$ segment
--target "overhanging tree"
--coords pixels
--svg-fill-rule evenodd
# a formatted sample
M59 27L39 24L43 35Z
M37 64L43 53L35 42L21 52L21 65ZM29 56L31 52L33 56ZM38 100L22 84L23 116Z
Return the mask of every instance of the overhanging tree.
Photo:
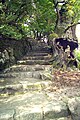
M42 0L44 1L40 0L17 0L19 1L15 0L2 0L0 3L0 33L1 35L5 35L6 37L10 37L18 39L20 39L25 36L35 36L37 32L39 33L46 34L50 33L56 29L57 29L57 26L62 24L64 21L66 24L66 20L71 20L66 26L66 27L74 24L77 23L80 18L80 9L79 4L80 6L80 1L78 0ZM64 27L63 29L65 29Z

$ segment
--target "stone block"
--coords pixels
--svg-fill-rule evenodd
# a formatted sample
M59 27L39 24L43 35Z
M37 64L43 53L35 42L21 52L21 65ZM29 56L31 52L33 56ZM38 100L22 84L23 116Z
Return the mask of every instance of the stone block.
M42 112L41 107L40 107L36 105L37 106L27 107L28 106L18 108L17 111L15 118L15 120L42 120Z
M69 116L68 111L68 109L65 103L61 101L57 101L53 102L53 101L49 103L44 107L44 118L49 120L52 119L54 120L55 118L55 120L61 118L61 117L65 117Z
M14 109L0 109L0 120L14 120L14 116L15 112Z
M76 97L76 98L69 99L68 104L69 109L71 114L72 120L80 120L80 97Z

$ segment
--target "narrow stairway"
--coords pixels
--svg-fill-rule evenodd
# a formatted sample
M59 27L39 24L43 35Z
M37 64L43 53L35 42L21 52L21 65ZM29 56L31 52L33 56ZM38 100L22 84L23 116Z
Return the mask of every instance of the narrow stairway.
M59 102L57 98L54 99L54 102L53 101L50 97L47 89L49 89L50 88L52 84L51 67L50 62L49 62L52 56L50 53L49 48L46 44L42 43L40 43L38 44L31 47L33 47L32 51L29 51L21 60L17 61L17 64L13 66L12 66L8 69L5 70L4 73L0 74L0 120L51 120L51 119L55 120L59 120L60 117L63 120L69 120L68 115L69 117L68 109L65 103L60 101ZM59 110L55 109L59 106Z
M0 78L2 82L1 81L0 88L0 94L2 95L7 94L12 95L18 93L16 92L21 93L23 93L27 91L31 91L32 89L37 91L39 88L38 89L38 85L42 85L43 87L39 89L45 89L43 88L46 87L47 82L49 85L50 81L47 79L52 79L48 77L50 77L50 68L51 66L49 61L51 57L51 56L48 50L48 46L43 43L44 44L42 44L38 46L36 46L38 47L32 50L34 51L29 51L21 60L17 61L17 64L13 66L8 69L5 70L3 74L0 74Z

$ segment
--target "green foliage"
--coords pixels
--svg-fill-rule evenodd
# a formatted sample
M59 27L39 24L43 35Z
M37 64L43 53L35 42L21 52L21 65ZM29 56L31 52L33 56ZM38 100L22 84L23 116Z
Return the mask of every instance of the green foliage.
M54 8L53 3L52 3L48 0L44 1L46 0L43 1L39 0L38 1L36 4L36 6L34 14L34 20L31 21L31 25L32 29L33 31L33 29L39 31L40 32L44 32L42 33L52 31L54 29L56 18L56 13L54 12Z
M80 69L80 51L79 50L75 50L74 52L75 54L76 60L77 58L78 66L79 71Z
M23 25L25 21L23 21L25 17L26 15L27 17L28 11L30 12L32 11L31 7L32 5L30 0L29 1L28 0L26 5L26 2L27 1L17 0L19 1L15 0L16 1L12 0L10 1L6 1L5 4L2 4L0 1L0 33L6 36L18 39L21 39L25 33L25 31L22 26L22 23ZM27 31L26 32L27 34Z
M21 39L22 37L23 36L19 33L18 28L17 30L14 26L12 27L8 25L1 25L0 29L0 33L2 33L2 34L7 36L5 37L12 37L10 38Z
M78 21L80 18L80 0L67 0L68 2L66 5L67 13L65 14L69 17L68 18L72 17L73 19L72 18L73 22L72 20L73 24L74 22L78 22Z
M76 50L74 51L76 59L79 61L80 61L80 51L78 50Z
M76 22L79 20L80 20L80 0L76 0L76 1L73 6L72 10L74 11L73 21Z
M53 34L52 32L49 36L49 39L58 38L58 35L57 34L53 32Z
M0 4L0 33L5 35L11 37L18 39L20 39L24 36L31 35L31 32L37 31L42 33L46 33L47 32L52 33L52 31L54 31L55 26L57 18L57 12L55 10L55 6L53 0L21 0L6 0L4 4L3 5L1 1ZM65 14L68 18L72 17L73 22L75 22L79 20L80 18L80 0L65 0L69 2L67 2L66 6L64 6L67 11L67 13ZM53 37L55 36L53 35L52 35ZM27 25L24 25L25 24Z

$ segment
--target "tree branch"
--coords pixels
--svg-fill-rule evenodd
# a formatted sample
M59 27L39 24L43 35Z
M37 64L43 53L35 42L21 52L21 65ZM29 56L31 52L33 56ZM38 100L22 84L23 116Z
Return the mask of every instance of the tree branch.
M79 22L72 24L65 29L64 32L65 34L67 30L72 27L78 25L76 24L80 24L80 22Z

